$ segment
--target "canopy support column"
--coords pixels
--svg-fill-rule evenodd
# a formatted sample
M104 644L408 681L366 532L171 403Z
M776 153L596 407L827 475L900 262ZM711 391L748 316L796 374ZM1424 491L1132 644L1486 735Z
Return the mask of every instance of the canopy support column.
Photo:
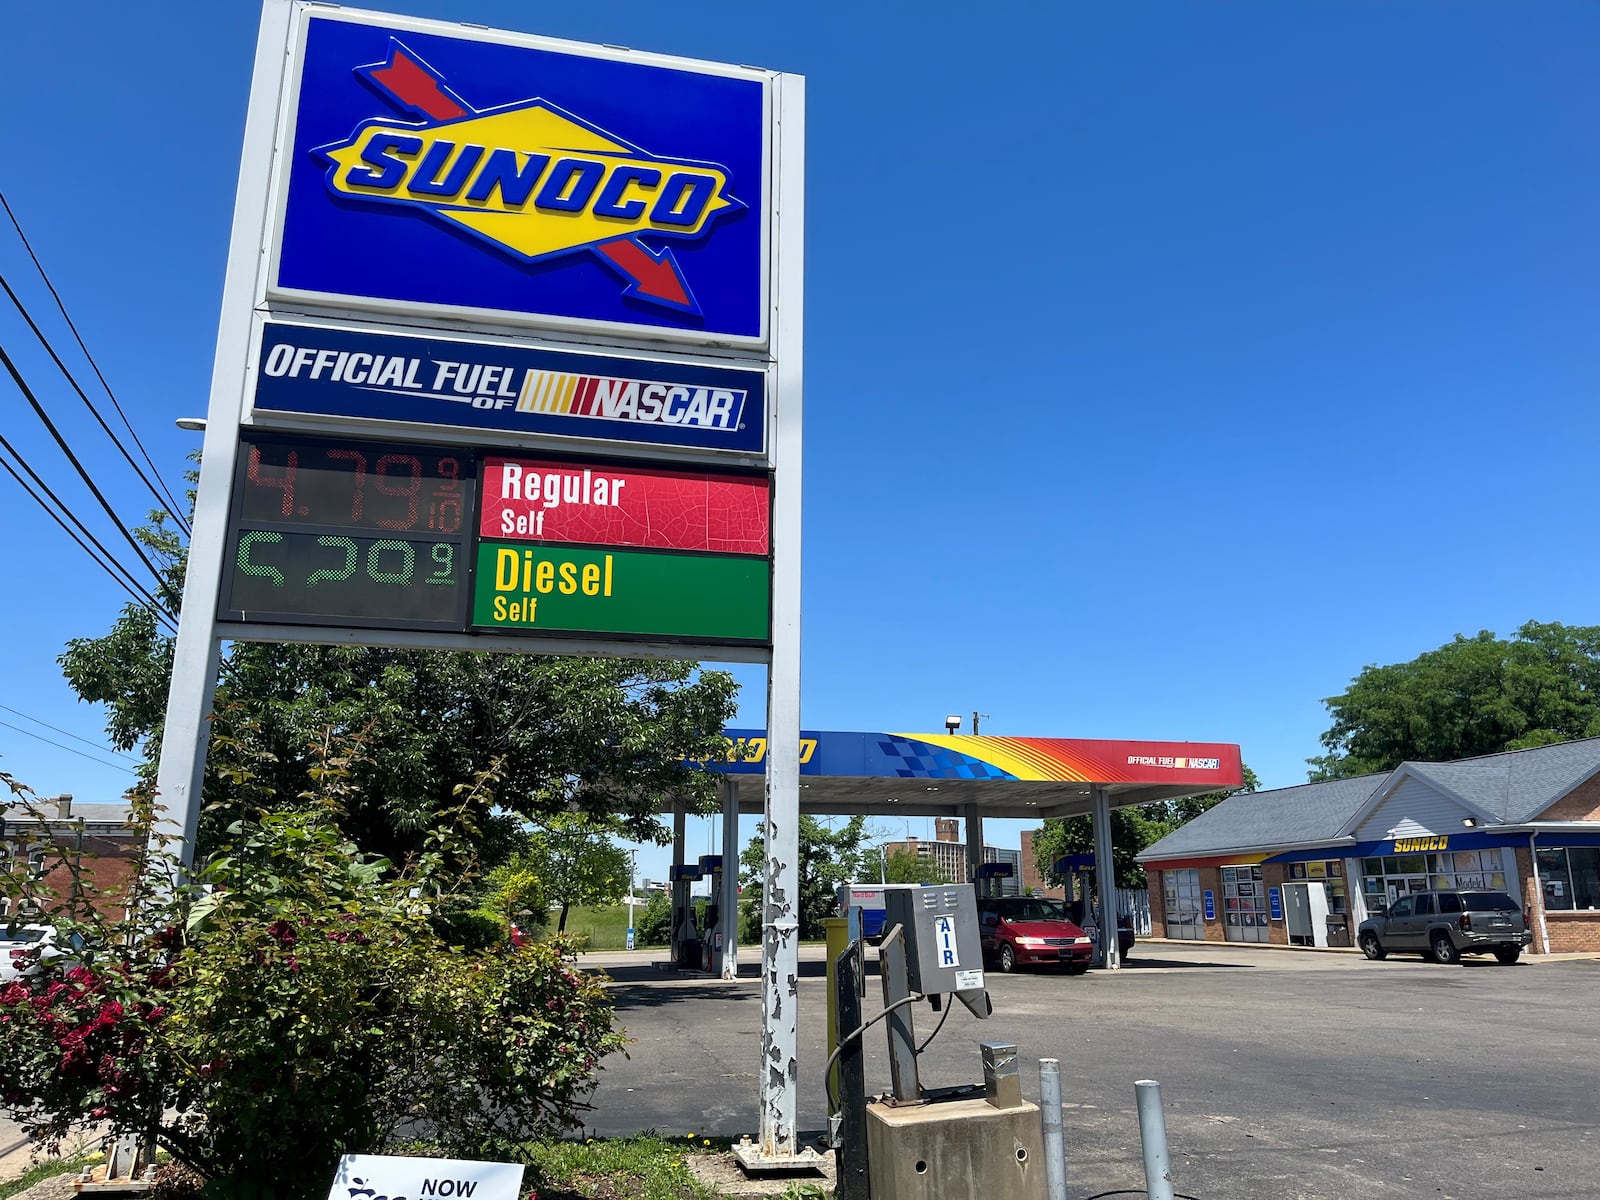
M1121 967L1117 925L1117 899L1115 887L1115 867L1113 859L1109 794L1103 786L1092 786L1094 848L1099 912L1098 965L1110 970L1117 970Z
M723 939L722 979L737 979L737 954L739 919L739 856L740 848L737 786L725 775L719 781L719 795L722 802L723 826L722 852L723 862L721 895L719 899L720 933Z
M967 882L978 883L978 871L984 860L983 845L983 818L977 803L968 803L965 809L965 825L967 857Z

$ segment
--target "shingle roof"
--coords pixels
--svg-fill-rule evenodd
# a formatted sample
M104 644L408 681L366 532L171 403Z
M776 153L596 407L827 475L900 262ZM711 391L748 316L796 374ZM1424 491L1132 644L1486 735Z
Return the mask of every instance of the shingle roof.
M1408 763L1403 766L1421 778L1439 784L1508 825L1534 820L1548 807L1600 768L1600 738L1590 738L1516 751L1512 751L1446 763Z
M51 823L74 822L81 817L86 823L95 824L99 823L128 824L131 818L131 805L124 803L73 803L70 817L61 818L56 815L55 806L51 801L47 800L33 806L45 815ZM20 806L0 807L0 816L15 822L26 822L33 819L28 810Z
M1386 778L1386 773L1308 784L1252 793L1238 793L1156 842L1137 857L1142 860L1206 855L1232 849L1332 840Z

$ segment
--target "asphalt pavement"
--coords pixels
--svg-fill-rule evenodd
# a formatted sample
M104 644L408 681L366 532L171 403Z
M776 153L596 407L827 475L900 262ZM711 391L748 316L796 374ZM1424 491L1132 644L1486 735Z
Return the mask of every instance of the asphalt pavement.
M995 1014L981 1022L958 1005L922 1060L925 1087L982 1082L978 1040L1015 1040L1024 1066L1024 1093L1037 1100L1037 1059L1061 1059L1071 1195L1077 1200L1115 1188L1143 1189L1133 1083L1147 1077L1161 1081L1177 1192L1204 1200L1274 1200L1427 1197L1437 1200L1549 1200L1600 1196L1600 1141L1593 1097L1600 1058L1599 960L1528 961L1506 968L1490 959L1447 968L1400 956L1378 964L1347 954L1146 941L1122 972L989 976ZM759 981L678 980L649 965L656 953L609 958L620 1019L632 1038L628 1057L607 1059L589 1121L592 1133L612 1135L652 1128L664 1133L733 1136L754 1132L760 1012ZM826 1123L822 1084L824 995L820 949L802 963L800 1125L817 1136ZM867 1033L869 1090L888 1088L882 1025ZM915 1006L917 1037L926 1038L937 1018ZM880 1008L876 974L869 979L868 1015Z

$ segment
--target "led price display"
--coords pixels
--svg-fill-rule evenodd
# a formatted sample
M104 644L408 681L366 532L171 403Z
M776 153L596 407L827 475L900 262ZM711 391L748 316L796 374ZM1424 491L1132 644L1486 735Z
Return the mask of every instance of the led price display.
M243 443L240 450L245 469L239 490L239 519L246 524L288 524L418 533L458 534L463 528L473 460L470 452L378 443L302 441Z
M221 616L224 620L400 628L463 629L468 598L476 457L469 451L339 439L242 439Z

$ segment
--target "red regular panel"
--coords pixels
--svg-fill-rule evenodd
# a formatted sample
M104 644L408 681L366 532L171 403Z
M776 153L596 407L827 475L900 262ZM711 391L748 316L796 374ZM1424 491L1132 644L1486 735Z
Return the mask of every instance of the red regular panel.
M482 537L764 555L770 550L769 484L763 478L611 465L579 465L549 461L489 457L483 466L480 529Z

